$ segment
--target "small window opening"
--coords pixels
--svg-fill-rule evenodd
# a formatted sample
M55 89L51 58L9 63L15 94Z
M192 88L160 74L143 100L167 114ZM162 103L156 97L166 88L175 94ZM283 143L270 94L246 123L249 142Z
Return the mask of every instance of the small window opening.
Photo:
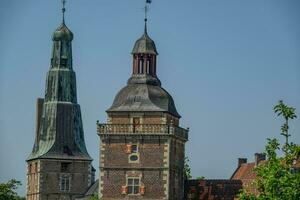
M131 153L137 153L138 151L138 145L136 144L132 144L131 147Z
M61 66L66 67L67 63L67 59L65 58L61 58Z
M61 164L61 172L69 172L70 171L70 167L71 163L63 162Z

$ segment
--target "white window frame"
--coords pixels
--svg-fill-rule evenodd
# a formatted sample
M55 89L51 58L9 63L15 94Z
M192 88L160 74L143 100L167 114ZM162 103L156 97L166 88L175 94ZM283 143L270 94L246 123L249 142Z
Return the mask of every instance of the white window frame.
M129 148L131 148L131 152L128 156L128 162L131 163L139 163L140 161L139 146L139 144L137 143L131 143L131 147ZM130 158L132 157L130 156L137 156L138 159L134 161L133 162ZM133 145L136 146L136 151L132 151L132 147Z
M69 174L62 174L60 177L60 183L59 181L60 191L65 192L69 192L71 189L71 178Z
M126 182L127 190L127 194L130 195L138 195L140 194L141 178L139 177L127 177ZM129 179L132 179L132 184L129 184ZM128 188L132 188L132 192L130 194L129 191L130 189ZM138 184L135 184L135 180L138 180ZM137 193L135 193L135 187L137 187Z

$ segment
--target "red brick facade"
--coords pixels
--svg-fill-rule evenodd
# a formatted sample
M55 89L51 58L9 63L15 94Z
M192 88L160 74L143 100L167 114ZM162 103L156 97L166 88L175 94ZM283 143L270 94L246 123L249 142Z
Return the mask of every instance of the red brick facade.
M184 144L186 140L174 134L170 134L171 129L176 133L176 125L167 123L172 121L168 113L156 113L155 115L148 113L136 115L128 113L124 118L124 113L120 116L113 116L109 115L108 124L98 124L98 131L101 139L100 150L100 168L99 195L102 200L123 199L161 199L182 200L184 195L183 169L184 159ZM136 194L131 191L129 178L133 178L139 182ZM131 161L131 155L137 155L137 161ZM134 145L134 152L130 151Z

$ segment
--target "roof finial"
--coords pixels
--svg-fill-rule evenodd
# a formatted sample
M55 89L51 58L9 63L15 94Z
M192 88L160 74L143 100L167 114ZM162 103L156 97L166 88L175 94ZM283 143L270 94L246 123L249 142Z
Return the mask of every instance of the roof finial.
M145 13L144 23L145 21L144 32L146 35L147 31L147 15L149 8L148 9L148 4L151 4L152 0L145 0L145 6L144 8L145 10L144 9Z
M63 24L65 24L65 10L66 12L65 6L66 0L62 0L62 4L63 8L62 6L63 20Z

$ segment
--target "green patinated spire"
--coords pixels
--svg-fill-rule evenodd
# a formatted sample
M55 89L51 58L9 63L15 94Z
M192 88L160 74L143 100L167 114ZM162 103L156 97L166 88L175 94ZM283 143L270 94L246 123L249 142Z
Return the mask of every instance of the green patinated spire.
M53 46L50 69L47 74L45 97L44 101L41 106L42 110L42 114L38 120L37 124L38 129L36 135L36 141L32 152L28 159L29 160L39 158L50 158L81 159L90 160L91 158L87 152L84 139L84 135L82 123L80 106L77 102L76 85L76 76L72 64L72 47L73 33L68 28L65 23L64 17L65 9L65 1L63 1L63 6L62 10L63 16L62 23L55 31L52 38L53 42Z

